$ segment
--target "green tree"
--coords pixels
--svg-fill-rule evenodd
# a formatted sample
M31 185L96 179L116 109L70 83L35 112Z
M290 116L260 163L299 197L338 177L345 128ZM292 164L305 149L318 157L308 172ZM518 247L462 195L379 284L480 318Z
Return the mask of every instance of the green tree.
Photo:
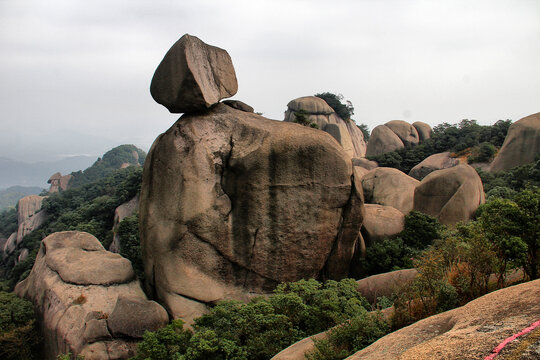
M344 120L350 120L352 115L354 114L354 108L351 102L347 100L343 104L342 101L344 98L342 94L337 95L329 92L319 93L314 95L322 99L336 112L338 116Z

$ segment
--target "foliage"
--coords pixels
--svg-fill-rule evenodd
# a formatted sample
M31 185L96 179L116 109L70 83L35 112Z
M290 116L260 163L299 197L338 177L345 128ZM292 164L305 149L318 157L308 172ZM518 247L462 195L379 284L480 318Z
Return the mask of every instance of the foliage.
M510 120L502 121L497 121L493 126L486 126L478 125L475 120L463 120L458 124L451 125L446 123L435 126L433 129L432 137L413 147L408 147L376 156L370 156L369 159L377 161L380 166L396 168L408 174L412 168L430 155L447 151L454 152L461 152L469 148L478 147L483 149L487 153L492 150L491 146L496 147L500 147L504 141L506 135L511 122Z
M368 346L389 332L389 325L380 312L366 313L355 317L334 328L329 331L326 338L318 340L314 340L315 344L315 349L306 355L307 359L312 360L343 359Z
M540 186L540 158L536 158L536 162L519 166L506 171L495 173L491 173L483 171L480 169L476 169L482 181L485 192L489 195L494 188L507 188L512 191L504 190L505 192L519 191L529 186Z
M309 114L306 110L302 109L301 109L293 113L295 118L294 121L295 122L304 126L307 126L318 129L320 127L315 123L309 120Z
M366 124L362 123L362 124L356 126L362 131L364 139L367 142L369 140L370 136L370 132L368 126Z
M18 228L17 211L15 208L11 208L0 212L0 236L7 238L14 232L16 232Z
M472 148L472 153L467 159L468 163L484 162L488 162L492 161L495 155L497 150L495 146L488 142L484 142Z
M90 167L83 171L74 172L72 173L73 177L69 184L71 188L81 186L95 181L108 176L114 171L121 168L124 164L137 165L143 165L146 158L146 153L133 145L120 145L110 150L101 157Z
M120 254L131 261L133 268L139 279L144 280L144 268L143 266L139 232L139 219L137 213L133 215L125 218L120 223L117 230L120 241Z
M413 259L424 249L433 243L434 240L440 238L442 233L443 227L435 218L417 211L411 211L405 218L404 230L393 239L385 238L382 242L373 244L366 249L366 257L360 261L360 268L359 272L362 277L385 272L413 267Z
M18 298L15 294L1 291L0 294L0 358L5 359L40 359L40 346L42 341L36 323L33 307L31 303L25 300Z
M314 95L322 99L336 112L338 116L344 120L350 120L352 115L354 114L354 108L351 102L346 99L345 104L341 102L344 98L342 94L337 95L329 92L319 93Z
M139 346L139 353L135 359L251 359L268 359L285 347L303 338L325 330L347 320L365 316L369 303L356 291L356 282L351 279L336 281L328 281L322 284L313 279L281 284L276 288L273 295L267 298L258 297L245 304L235 301L224 301L217 304L209 313L195 320L194 332L182 329L181 323L174 322L165 328L153 333L146 333L143 341Z

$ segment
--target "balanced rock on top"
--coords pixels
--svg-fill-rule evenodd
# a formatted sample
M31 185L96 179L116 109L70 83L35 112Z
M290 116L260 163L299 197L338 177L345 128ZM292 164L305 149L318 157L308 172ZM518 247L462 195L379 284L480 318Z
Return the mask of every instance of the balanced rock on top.
M185 113L194 112L206 109L223 99L233 96L238 90L237 80L231 58L225 50L207 44L196 37L186 34L177 41L166 54L154 74L150 88L151 94L155 101L163 105L172 113Z

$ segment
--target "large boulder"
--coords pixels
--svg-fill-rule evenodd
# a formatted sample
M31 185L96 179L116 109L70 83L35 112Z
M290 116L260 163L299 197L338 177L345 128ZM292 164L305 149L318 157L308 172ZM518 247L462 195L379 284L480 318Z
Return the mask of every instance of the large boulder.
M375 243L382 241L385 238L390 238L395 236L404 230L404 214L400 211L390 206L386 206L374 204L365 204L365 214L363 224L361 231L366 246L370 246Z
M410 170L409 175L410 176L418 180L421 180L430 173L434 171L448 168L456 166L460 163L459 159L450 157L450 152L444 152L429 156Z
M450 225L462 221L469 220L480 204L485 203L485 197L481 180L475 169L465 163L457 166L445 169L435 171L426 176L416 188L414 194L414 209L435 217L442 223L446 225Z
M329 134L297 124L269 120L255 114L237 110L218 103L206 113L185 114L167 131L156 139L149 153L144 169L140 205L141 242L148 289L161 301L175 317L186 317L181 312L187 302L192 309L197 303L204 305L224 299L247 299L250 295L268 292L280 282L311 278L341 278L346 276L363 218L362 189L354 179L351 161L342 148Z
M540 153L540 112L526 117L512 124L508 130L507 135L501 148L491 165L490 172L507 171L514 167L526 164L533 162L538 153Z
M362 132L352 120L342 120L329 105L321 98L314 96L305 96L290 101L287 105L284 121L289 122L296 122L296 113L299 111L304 111L309 122L316 124L319 129L329 133L341 144L347 154L352 158L360 158L366 155L366 144Z
M391 130L398 136L405 146L413 146L419 144L419 136L416 128L412 125L402 120L393 120L386 123L385 125Z
M430 125L426 123L418 121L411 124L414 126L418 133L419 139L420 142L424 141L430 138L431 138L432 133L432 129Z
M347 359L354 360L370 360L374 359L383 360L420 360L443 359L451 360L472 359L486 359L496 347L512 335L519 333L538 320L540 312L540 279L496 291L476 299L462 307L429 317L385 336ZM538 345L534 346L535 338L539 328L527 336L518 337L507 346L504 359L535 359L539 358L534 353ZM527 347L532 348L527 357Z
M45 212L40 211L44 197L45 196L34 195L30 195L20 199L17 206L18 212L18 221L17 244L21 243L24 236L35 230L45 222L46 216Z
M378 167L363 176L362 181L363 190L366 203L390 206L400 211L404 214L408 214L413 209L414 199L414 193L415 189L420 183L419 181L394 168Z
M177 41L166 54L156 70L151 83L150 91L155 101L163 105L172 113L194 112L206 109L223 99L235 95L238 89L237 80L231 58L225 50L207 44L196 37L186 34Z
M403 269L374 275L358 280L357 281L358 286L357 290L372 304L376 303L378 298L383 296L390 297L394 294L397 294L404 287L415 279L418 275L418 271L415 269Z
M87 359L126 359L133 356L137 342L141 340L144 330L154 331L168 323L168 315L160 305L147 299L134 275L130 262L119 255L107 252L96 238L88 233L69 231L51 234L43 240L30 275L16 286L15 291L17 295L32 301L38 315L45 339L45 353L47 359L56 359L58 354L70 352L73 356L82 355Z
M366 156L374 156L404 148L405 146L403 142L398 135L385 125L379 125L374 128L371 133L369 141L367 145Z

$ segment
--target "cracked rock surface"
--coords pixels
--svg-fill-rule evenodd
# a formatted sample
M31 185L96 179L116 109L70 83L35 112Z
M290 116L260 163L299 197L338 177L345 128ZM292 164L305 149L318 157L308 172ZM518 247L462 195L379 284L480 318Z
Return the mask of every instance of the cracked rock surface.
M188 322L203 311L205 305L224 299L247 300L251 295L268 292L280 282L311 278L341 278L346 276L363 218L363 199L360 184L354 178L350 158L339 144L327 133L292 123L270 120L255 114L237 110L223 104L216 104L206 112L182 116L170 129L156 139L145 163L140 207L141 241L148 290L175 316Z
M82 354L86 359L125 359L133 356L137 341L141 339L144 330L154 331L168 323L168 314L159 304L148 300L134 274L129 260L105 250L98 240L88 233L73 231L53 233L43 240L33 268L28 278L17 284L15 291L17 295L32 301L38 314L45 338L45 352L48 359L55 359L58 354L69 352L74 355ZM133 316L125 316L129 312Z

